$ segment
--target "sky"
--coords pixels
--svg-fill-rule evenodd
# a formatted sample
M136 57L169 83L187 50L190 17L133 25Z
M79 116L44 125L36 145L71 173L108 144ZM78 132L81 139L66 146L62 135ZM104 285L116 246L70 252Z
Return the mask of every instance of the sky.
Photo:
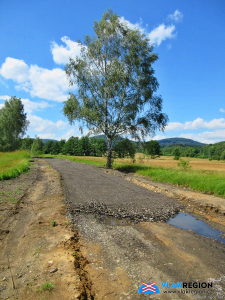
M65 0L0 0L0 109L5 101L14 95L22 100L27 117L30 122L27 133L31 137L37 136L44 138L60 140L62 138L67 140L71 136L81 136L78 123L71 126L62 112L63 102L67 100L69 91L76 92L75 88L70 88L64 69L69 57L75 57L80 54L77 39L83 40L86 34L93 35L93 26L95 20L99 21L106 10L110 7L130 28L140 28L150 39L150 43L154 45L154 53L158 53L159 59L152 65L159 84L159 88L156 94L161 95L163 99L163 112L167 114L170 120L164 132L157 131L154 137L148 137L147 140L177 137L189 138L204 143L213 143L225 141L225 19L225 0L161 0L157 1L149 0L116 0L112 1L88 0L83 1ZM84 128L84 135L89 131Z

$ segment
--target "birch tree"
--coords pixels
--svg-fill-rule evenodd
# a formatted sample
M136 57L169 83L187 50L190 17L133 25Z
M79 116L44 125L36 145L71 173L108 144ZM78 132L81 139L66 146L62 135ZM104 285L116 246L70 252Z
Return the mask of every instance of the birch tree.
M158 58L157 54L153 54L153 46L147 36L142 32L137 29L132 29L127 26L126 22L122 22L119 16L108 9L99 22L94 21L94 36L86 35L83 44L79 41L81 48L81 54L74 59L70 58L70 63L66 65L65 70L71 86L77 85L76 93L70 93L67 101L65 101L63 111L72 125L76 120L80 122L82 131L83 125L88 128L90 133L104 133L107 138L107 167L111 168L112 142L115 137L119 135L129 135L133 138L137 139L144 138L148 135L153 135L157 129L164 131L168 119L166 114L162 113L162 97L154 95L159 85L154 73L152 65Z

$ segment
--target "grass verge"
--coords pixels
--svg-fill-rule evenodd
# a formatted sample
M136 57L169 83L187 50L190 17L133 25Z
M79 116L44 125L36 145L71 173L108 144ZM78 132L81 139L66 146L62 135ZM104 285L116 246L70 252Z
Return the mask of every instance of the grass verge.
M167 168L153 165L147 166L143 164L131 164L125 161L115 161L114 165L113 163L113 168L122 172L129 172L136 173L140 174L144 176L151 177L151 180L160 182L169 183L176 185L188 187L194 190L209 194L213 194L221 197L225 197L225 177L224 173L217 171L193 170L183 171L178 168L170 167L172 168ZM48 155L48 157L56 157L78 162L100 166L105 166L106 162L106 158L84 157L78 157L59 155Z
M30 166L30 161L31 157L28 151L15 151L13 152L0 152L0 181L18 177L21 173L24 173L28 171Z
M213 171L196 170L182 171L176 168L166 168L154 166L132 165L119 165L115 166L116 169L123 172L131 172L140 174L149 177L154 181L169 183L176 185L182 186L189 187L194 190L209 194L214 194L220 196L225 197L225 175L219 172Z

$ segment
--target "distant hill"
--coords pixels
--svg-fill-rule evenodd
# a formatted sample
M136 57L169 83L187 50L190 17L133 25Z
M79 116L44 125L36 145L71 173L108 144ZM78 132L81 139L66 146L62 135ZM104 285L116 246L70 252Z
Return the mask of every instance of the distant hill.
M202 143L195 141L191 139L181 138L170 138L166 139L158 140L159 143L162 148L168 147L171 146L176 146L174 145L181 146L200 147L207 145L207 144ZM107 142L106 136L103 134L99 135L94 136L97 138L104 138ZM118 140L123 139L123 138L118 137Z
M49 141L54 141L54 142L58 140L50 139L43 139L41 140L45 143Z
M168 147L172 147L176 145L179 146L181 146L198 147L198 148L206 145L206 144L195 141L191 139L181 138L170 138L166 139L158 140L159 143L162 148Z

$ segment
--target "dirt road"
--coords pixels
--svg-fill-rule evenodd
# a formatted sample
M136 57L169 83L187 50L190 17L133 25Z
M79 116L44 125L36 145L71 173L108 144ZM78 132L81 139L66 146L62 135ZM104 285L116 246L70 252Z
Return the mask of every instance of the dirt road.
M158 191L147 189L132 182L131 177L123 175L115 176L103 168L57 159L46 159L62 176L63 183L71 217L79 231L79 253L89 262L82 266L87 275L90 291L88 299L141 299L145 298L162 299L225 299L225 245L216 241L186 230L182 230L169 225L164 222L180 209L187 210L185 201L181 202ZM137 294L142 283L153 283L159 288L160 294L146 295ZM224 221L224 215L219 215L220 222L210 224L225 232ZM188 210L192 209L192 202L188 201ZM77 264L80 264L80 255L77 259ZM196 283L200 284L200 288L195 288ZM196 209L196 203L193 203L193 210ZM124 217L125 221L119 218Z

